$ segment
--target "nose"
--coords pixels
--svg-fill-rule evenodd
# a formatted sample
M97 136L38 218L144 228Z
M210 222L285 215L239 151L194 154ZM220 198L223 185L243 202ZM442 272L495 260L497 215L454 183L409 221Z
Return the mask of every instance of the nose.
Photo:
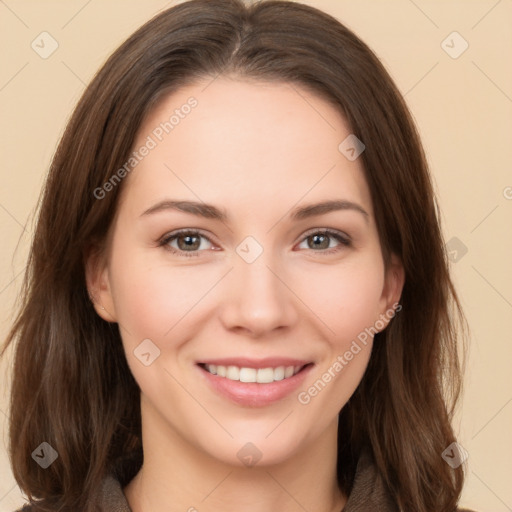
M225 300L221 312L221 321L227 330L236 331L255 338L265 336L275 331L290 327L297 321L299 317L296 305L297 300L291 288L287 274L280 265L269 257L270 251L264 251L256 260L250 263L235 255L234 268L226 278Z

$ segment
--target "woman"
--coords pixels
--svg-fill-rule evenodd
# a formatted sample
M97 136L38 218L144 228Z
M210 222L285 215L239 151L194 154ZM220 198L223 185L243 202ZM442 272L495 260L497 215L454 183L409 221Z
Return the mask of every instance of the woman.
M32 504L25 510L151 510L313 510L320 512L368 510L455 511L463 485L463 465L446 463L446 449L453 460L460 458L450 422L461 384L455 320L464 320L449 274L427 164L413 121L394 83L370 49L337 20L313 8L296 3L265 1L246 6L241 0L193 0L166 10L138 30L113 54L87 88L70 121L51 166L30 255L23 306L7 342L17 341L10 421L10 446L14 476Z

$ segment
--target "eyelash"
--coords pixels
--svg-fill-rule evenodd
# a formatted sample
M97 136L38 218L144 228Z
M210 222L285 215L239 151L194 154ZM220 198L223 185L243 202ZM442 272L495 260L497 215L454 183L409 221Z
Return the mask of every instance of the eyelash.
M198 257L202 251L185 251L173 248L169 246L169 243L181 236L186 235L199 236L214 244L207 236L196 230L184 229L164 236L158 243L158 245L163 247L170 252L179 256L190 257ZM301 242L314 235L327 235L337 240L343 247L350 247L352 244L351 240L347 237L336 231L326 229L309 232L301 240ZM319 252L323 254L332 254L337 252L340 250L340 246L324 250L317 251L310 249L314 252Z

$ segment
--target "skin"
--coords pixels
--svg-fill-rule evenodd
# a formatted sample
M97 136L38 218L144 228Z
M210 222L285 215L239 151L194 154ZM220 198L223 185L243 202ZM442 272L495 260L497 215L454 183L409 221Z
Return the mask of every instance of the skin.
M155 128L193 95L199 103L136 167L122 184L124 188L103 255L89 258L87 269L88 288L95 299L97 312L107 321L119 323L128 363L141 389L144 461L141 471L124 490L133 512L174 510L272 512L314 510L318 512L340 511L347 500L336 483L336 438L338 414L362 378L370 356L372 340L307 404L300 403L296 395L312 386L360 334L399 301L404 279L403 268L395 256L387 270L384 265L370 196L360 158L350 162L337 147L352 132L342 116L330 103L294 84L253 82L226 76L188 86L164 98L143 122L133 148L140 147ZM283 399L263 407L240 406L215 392L199 374L196 362L210 357L295 357L315 363L302 386ZM164 199L202 201L226 210L230 220L223 222L169 209L145 215L145 211ZM158 243L163 236L181 228L200 230L205 237L193 249L197 256L177 255ZM355 202L368 213L367 217L355 209L338 210L298 221L288 218L292 209L329 199ZM247 236L253 236L264 252L250 264L235 251ZM143 339L151 339L161 354L147 367L133 354ZM236 454L249 441L263 454L257 464L248 468ZM351 238L350 247L329 236L317 249L311 237L326 227ZM183 237L166 245L185 252Z

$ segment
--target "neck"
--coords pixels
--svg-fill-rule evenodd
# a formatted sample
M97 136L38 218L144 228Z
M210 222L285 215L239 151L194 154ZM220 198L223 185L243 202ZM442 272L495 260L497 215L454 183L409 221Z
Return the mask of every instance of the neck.
M249 512L302 512L307 509L319 512L340 512L347 501L338 487L336 473L337 449L337 424L333 423L324 434L279 464L265 465L257 464L251 467L230 465L213 457L189 443L161 418L157 419L155 410L147 410L143 412L143 432L144 462L138 474L123 490L133 512L157 512L173 510L192 512L211 512L215 511L232 512L242 510Z

